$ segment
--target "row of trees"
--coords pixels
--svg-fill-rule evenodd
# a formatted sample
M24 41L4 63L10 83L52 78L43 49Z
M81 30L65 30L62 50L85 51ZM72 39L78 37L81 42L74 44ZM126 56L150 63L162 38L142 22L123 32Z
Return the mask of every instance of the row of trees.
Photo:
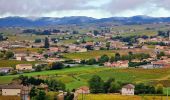
M89 81L90 92L92 93L96 93L94 94L99 93L112 93L119 92L120 88L121 90L122 83L120 82L115 81L115 79L114 78L110 78L105 82L102 80L100 76L94 75Z
M119 40L123 42L127 42L129 46L130 45L133 45L133 43L137 43L139 41L136 39L141 38L145 39L149 38L149 37L145 35L141 36L136 36L138 35L134 36L129 36L125 37L121 36L112 37L113 40Z
M94 58L92 58L88 60L83 60L82 59L81 64L89 64L87 65L100 64L101 65L106 62L110 61L111 62L115 62L121 60L129 60L131 63L131 60L136 59L142 60L145 59L149 58L151 56L149 54L141 53L134 54L131 52L130 51L128 55L122 55L122 56L118 53L115 54L115 56L110 57L107 55L102 55L98 60L98 61Z
M126 84L128 83L124 83L115 81L115 79L114 78L110 78L106 81L104 82L101 78L100 76L94 75L89 81L90 92L93 93L118 93L120 92L122 86ZM142 83L138 83L140 84L135 84L135 94L162 94L163 92L163 85L159 84L154 87L154 86L144 84Z

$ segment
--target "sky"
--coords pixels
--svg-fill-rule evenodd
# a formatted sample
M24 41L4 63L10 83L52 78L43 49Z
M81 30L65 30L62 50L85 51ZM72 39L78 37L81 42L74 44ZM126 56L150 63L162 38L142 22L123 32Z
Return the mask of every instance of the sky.
M170 17L170 0L0 0L0 17L18 16L23 17L57 17L76 16L86 16L90 17L99 18L116 17L114 16L123 17L127 17L139 15L145 15L155 17Z

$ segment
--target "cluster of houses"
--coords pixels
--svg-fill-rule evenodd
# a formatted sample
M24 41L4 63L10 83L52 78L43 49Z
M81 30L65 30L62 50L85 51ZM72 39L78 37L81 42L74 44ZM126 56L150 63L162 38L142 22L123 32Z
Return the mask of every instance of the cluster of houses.
M106 62L105 61L104 66L108 67L121 68L128 68L129 64L129 61L125 60L127 61L123 61L111 62Z
M30 100L30 98L29 94L32 87L33 86L26 86L13 84L9 84L7 85L0 85L0 95L3 96L20 96L22 100ZM135 86L131 84L126 84L128 85L125 85L121 88L120 93L122 95L135 95ZM85 86L83 86L75 90L74 95L74 100L77 100L78 95L83 95L90 94L90 90L89 87ZM36 88L43 90L46 92L50 91L48 89L48 85L44 84L40 84L39 86L36 86ZM63 96L68 93L61 91L58 92L60 93L56 96L61 99L58 100L64 100Z

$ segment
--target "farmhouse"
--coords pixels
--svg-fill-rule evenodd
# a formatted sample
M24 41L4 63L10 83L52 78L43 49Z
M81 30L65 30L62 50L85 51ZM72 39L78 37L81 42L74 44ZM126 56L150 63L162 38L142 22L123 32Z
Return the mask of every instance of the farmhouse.
M18 64L17 66L16 64L16 69L19 70L32 70L32 65L30 64Z
M121 90L121 94L124 95L134 95L134 92L135 86L131 84L126 84L128 85L123 86Z
M21 92L21 88L23 88L19 85L0 85L1 95L4 96L20 96Z

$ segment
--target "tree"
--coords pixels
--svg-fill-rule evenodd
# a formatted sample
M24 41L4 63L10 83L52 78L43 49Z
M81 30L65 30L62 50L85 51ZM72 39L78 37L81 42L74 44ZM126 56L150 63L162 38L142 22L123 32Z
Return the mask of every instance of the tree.
M106 45L108 51L110 47L110 42L107 42Z
M8 59L14 57L14 53L10 51L7 51L5 54L5 58Z
M50 90L52 91L65 90L65 84L59 81L55 80L47 80L46 82L49 87Z
M44 48L49 48L50 46L48 37L45 37L44 46Z
M96 37L99 33L97 30L94 30L93 33Z
M110 87L109 90L110 93L114 93L119 92L120 87L121 88L119 83L115 82L112 82Z
M102 55L99 60L99 63L104 63L109 61L109 57L106 55Z
M41 39L35 39L35 41L33 42L37 43L41 43Z
M67 93L64 97L64 100L73 100L74 96L74 94L69 92L68 90Z
M104 83L102 79L100 79L102 78L96 75L94 75L89 81L89 85L91 93L103 93L103 85Z
M115 56L115 61L117 61L121 59L121 57L119 53L116 53Z
M4 53L0 52L0 58L3 58L4 57Z
M40 90L38 93L37 97L36 95L36 100L46 100L47 99L45 91Z
M161 84L157 84L156 87L156 93L158 94L162 94L163 92L163 85Z
M157 58L159 58L166 55L165 54L164 52L159 52L161 53L157 54Z
M52 70L63 69L64 68L64 64L60 62L55 62L51 64L51 68Z
M32 87L29 94L31 98L35 97L36 96L38 91L35 87L36 86Z
M104 87L102 88L104 88L104 92L107 93L109 92L109 88L111 87L111 83L115 82L115 79L114 78L110 78L104 83Z
M88 65L92 65L97 63L96 60L97 59L92 58L88 60L87 63Z

